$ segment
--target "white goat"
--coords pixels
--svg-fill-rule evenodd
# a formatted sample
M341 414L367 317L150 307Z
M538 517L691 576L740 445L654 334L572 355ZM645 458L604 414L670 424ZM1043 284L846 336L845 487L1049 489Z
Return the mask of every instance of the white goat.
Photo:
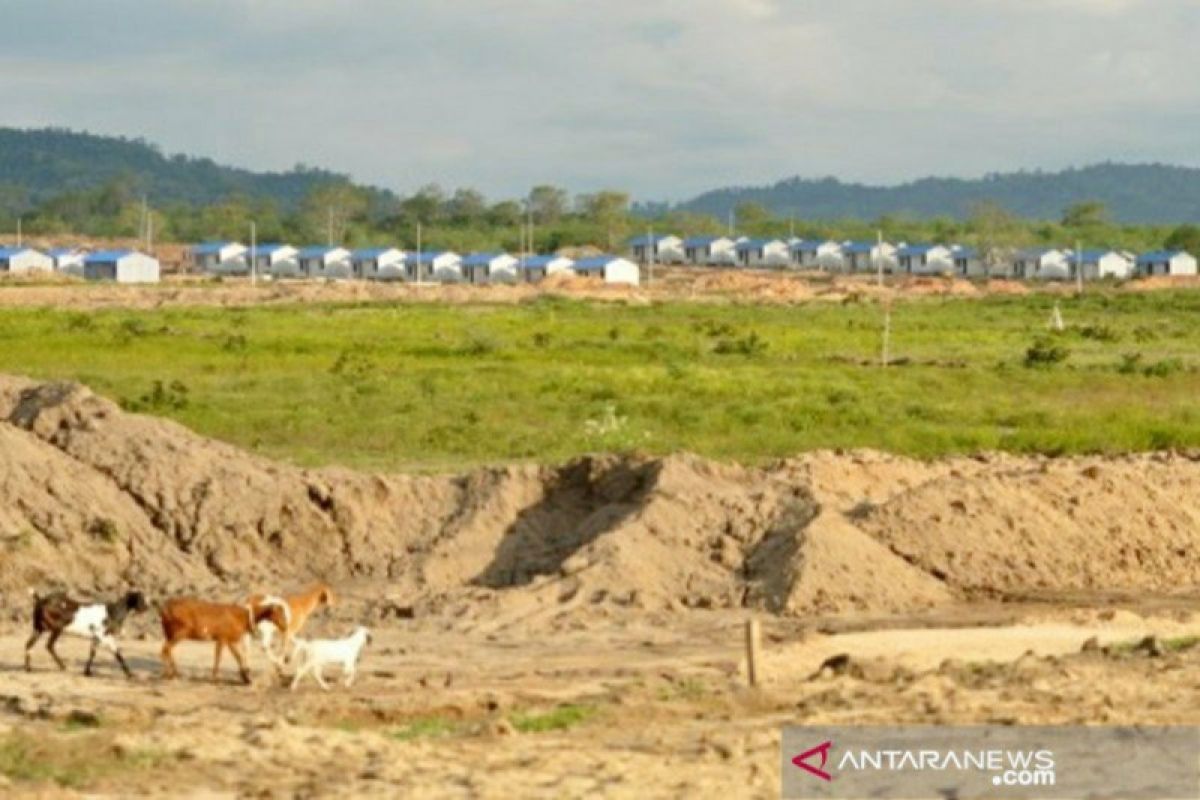
M364 646L372 641L370 632L367 628L360 626L347 638L336 640L311 640L299 638L293 639L294 646L292 657L296 664L296 671L291 684L291 689L295 689L304 676L311 673L321 688L326 690L330 688L324 681L323 668L328 665L340 665L342 669L344 686L349 687L353 684L356 674L357 662Z

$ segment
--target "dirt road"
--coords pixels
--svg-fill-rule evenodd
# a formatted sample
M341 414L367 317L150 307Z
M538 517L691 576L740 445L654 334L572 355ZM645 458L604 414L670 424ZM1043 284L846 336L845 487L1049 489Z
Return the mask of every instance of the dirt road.
M784 723L983 722L1200 722L1199 652L1190 648L1200 623L1176 601L1174 611L1150 613L1056 605L954 609L923 619L867 622L876 628L826 636L815 621L767 621L765 683L755 690L745 685L740 634L744 615L723 612L689 615L665 625L631 615L530 636L515 626L499 633L446 617L379 622L357 686L323 693L311 683L292 693L274 682L258 657L255 687L235 686L230 663L218 685L209 680L210 648L197 643L180 649L185 678L168 684L157 678L157 638L147 620L134 627L127 649L138 678L126 682L109 664L91 681L77 674L87 647L78 641L61 645L71 670L60 674L38 650L33 675L17 669L24 636L16 629L0 638L1 763L11 768L16 749L25 756L5 790L15 796L79 792L94 796L165 795L283 797L772 797L778 792L778 729ZM346 629L359 612L346 608L314 625L314 632ZM1139 650L1135 644L1152 634L1159 638Z

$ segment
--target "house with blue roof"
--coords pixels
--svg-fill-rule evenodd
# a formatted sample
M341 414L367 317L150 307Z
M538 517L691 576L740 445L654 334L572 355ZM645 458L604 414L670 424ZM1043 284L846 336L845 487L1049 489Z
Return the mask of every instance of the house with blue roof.
M132 250L110 250L91 253L84 258L83 277L90 281L112 281L123 284L156 283L160 282L161 270L159 261L154 257Z
M736 243L735 250L738 265L744 267L786 267L790 261L788 245L782 239L746 239Z
M896 255L897 264L896 271L901 274L924 275L950 274L954 271L953 250L948 246L937 244L908 244L897 248Z
M1072 276L1068 259L1071 252L1054 248L1032 248L1017 252L1013 260L1011 275L1015 279L1064 280Z
M736 243L734 239L724 236L695 236L686 238L682 242L683 254L683 262L694 265L725 266L736 264Z
M600 278L605 283L617 284L640 285L640 271L638 265L627 259L612 255L600 255L576 260L572 267L572 271L579 276Z
M634 260L642 264L649 264L652 256L655 264L676 264L684 262L683 241L680 237L671 234L659 235L652 235L647 234L632 238L628 243Z
M351 268L354 278L370 280L399 280L404 278L404 252L394 247L374 247L354 250L351 255Z
M83 262L87 252L81 248L65 247L47 249L46 254L51 260L53 269L57 272L82 277L83 273Z
M35 271L53 271L53 260L47 255L33 248L22 246L11 246L9 247L0 247L0 273L25 273Z
M515 283L518 279L519 259L507 253L489 252L478 252L469 254L462 259L461 266L463 281L474 284L503 283Z
M797 267L807 269L839 270L845 267L845 256L842 243L831 240L801 240L789 245L789 257L792 264Z
M296 277L300 275L298 259L298 249L288 244L268 242L257 244L254 250L253 257L257 274L268 275L275 277Z
M523 257L518 260L518 269L523 275L523 281L535 283L555 274L572 274L572 269L575 262L569 258L557 255L532 255Z
M435 281L444 282L457 282L462 280L462 256L452 251L424 251L407 253L404 260L406 280L417 282Z
M896 264L896 246L887 242L865 241L848 241L841 246L841 253L846 269L851 272L875 273L881 270L888 273L894 271Z
M1076 253L1069 253L1068 260L1069 277L1074 278L1081 274L1084 280L1095 280L1109 278L1123 280L1130 278L1134 274L1135 262L1130 255L1116 250L1098 249L1086 250Z
M309 246L298 250L297 259L300 274L310 278L348 278L352 275L351 266L351 252L345 248L333 246Z
M247 274L249 270L248 248L238 242L212 241L194 245L190 249L191 263L194 270L218 274Z
M1196 257L1184 251L1162 250L1144 253L1136 259L1136 271L1139 276L1164 276L1197 275L1197 261Z

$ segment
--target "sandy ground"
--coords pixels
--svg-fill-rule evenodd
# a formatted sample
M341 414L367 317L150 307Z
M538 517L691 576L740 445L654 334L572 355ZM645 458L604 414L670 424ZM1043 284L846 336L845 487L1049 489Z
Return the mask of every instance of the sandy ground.
M310 683L293 692L275 685L259 656L254 687L236 686L229 663L218 684L209 680L210 649L199 643L179 649L185 677L169 684L158 679L157 638L146 620L126 645L137 678L126 682L109 663L91 680L77 674L87 647L78 641L61 645L70 670L60 674L39 649L32 675L17 669L24 636L17 630L0 638L0 732L34 735L46 746L91 748L97 760L154 752L154 763L116 767L78 789L22 780L4 786L8 796L47 796L364 797L770 797L778 795L779 726L810 723L1200 723L1197 651L1153 653L1105 646L1157 635L1161 643L1200 633L1188 601L1174 598L1157 607L1145 600L1088 607L1074 602L953 608L920 618L765 621L763 685L747 687L741 634L746 615L721 612L691 615L660 626L635 616L589 624L550 636L479 631L477 625L436 617L379 624L356 686L324 693ZM586 707L590 716L562 730L520 732L513 722L564 704ZM314 631L349 627L351 611L315 622ZM868 628L844 633L820 633L822 625Z
M483 286L387 283L372 283L356 281L263 280L253 287L248 278L228 277L217 279L185 274L167 275L162 284L146 287L90 284L60 275L0 276L0 307L48 307L82 309L115 308L156 308L168 306L240 306L319 302L351 302L522 303L547 294L603 301L643 303L666 300L719 303L791 304L813 302L843 302L864 298L974 297L1031 293L1070 294L1075 286L1064 283L1037 284L998 279L984 282L945 277L888 276L882 288L874 276L790 271L687 267L663 267L643 279L641 287L606 285L591 279L558 277L536 284ZM1200 278L1158 278L1125 282L1119 290L1141 292L1200 287Z
M1200 723L1200 454L1187 452L1058 459L991 454L924 462L868 451L811 453L757 469L680 454L666 458L594 456L561 465L494 467L454 476L380 475L294 468L198 436L175 423L125 412L83 386L0 377L0 797L773 797L779 792L779 727L789 723ZM338 636L363 623L377 632L354 688L324 693L310 684L293 693L279 686L258 656L256 686L237 686L229 656L219 683L209 679L210 647L181 646L182 680L160 682L156 620L136 617L122 637L138 678L128 682L102 657L99 677L79 675L86 643L62 642L71 669L61 674L38 648L32 675L20 669L33 589L66 588L77 596L109 598L135 585L156 600L184 593L233 602L254 590L291 591L319 579L333 583L340 602L313 619L306 635ZM751 617L763 624L762 681L749 687L742 628Z

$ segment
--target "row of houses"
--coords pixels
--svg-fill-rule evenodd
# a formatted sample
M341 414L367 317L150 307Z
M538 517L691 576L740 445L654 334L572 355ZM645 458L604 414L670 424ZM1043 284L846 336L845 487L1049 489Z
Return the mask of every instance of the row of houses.
M257 274L283 278L291 277L448 282L466 282L475 284L536 282L558 273L601 278L604 282L636 285L641 281L638 265L620 256L602 255L576 260L556 255L534 255L520 257L500 252L476 252L464 256L452 251L406 251L393 247L371 248L354 250L333 246L296 247L281 243L258 244L253 251L237 242L206 242L191 248L192 268L212 274L245 275L254 270Z
M964 277L1005 277L1021 279L1056 280L1074 279L1082 268L1083 279L1127 278L1139 275L1197 275L1197 259L1185 251L1155 251L1138 255L1118 250L1096 249L1077 252L1068 249L1044 248L1015 251L989 265L980 250L956 245L790 239L755 239L746 237L708 236L682 238L671 235L645 236L634 237L629 244L633 259L642 263L812 269L834 271L926 275L952 274Z
M56 272L78 276L90 280L104 280L122 283L155 283L160 280L161 268L157 259L133 250L109 250L90 252L75 248L59 248L43 251L23 246L0 247L0 273L30 273L39 271Z

